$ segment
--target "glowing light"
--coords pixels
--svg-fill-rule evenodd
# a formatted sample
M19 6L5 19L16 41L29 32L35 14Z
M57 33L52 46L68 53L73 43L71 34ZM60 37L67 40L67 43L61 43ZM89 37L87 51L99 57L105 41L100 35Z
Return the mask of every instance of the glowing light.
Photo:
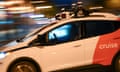
M9 11L10 14L14 14L25 13L34 12L34 9L28 9L30 10L25 10L13 11Z
M15 7L7 8L8 11L9 9L9 13L14 14L20 13L24 13L33 12L34 10L35 9L30 6L28 7L22 6L20 7Z
M41 17L45 17L45 15L41 14L39 15L31 15L30 18L36 18Z
M10 7L12 8L8 8L8 10L22 10L31 9L33 7Z
M6 54L5 52L0 52L0 59L1 59L5 58Z
M24 1L0 1L0 5L2 6L6 5L10 5L17 4L24 3Z
M100 6L98 7L92 7L88 9L102 9L104 7Z
M12 21L0 21L0 24L12 24L14 22ZM0 19L1 19L1 18L0 17Z
M32 1L29 3L45 3L47 1Z
M41 7L36 7L36 9L41 9L52 8L52 6L39 6Z
M120 0L106 0L107 7L108 6L113 8L114 7L117 8L115 7L120 7Z

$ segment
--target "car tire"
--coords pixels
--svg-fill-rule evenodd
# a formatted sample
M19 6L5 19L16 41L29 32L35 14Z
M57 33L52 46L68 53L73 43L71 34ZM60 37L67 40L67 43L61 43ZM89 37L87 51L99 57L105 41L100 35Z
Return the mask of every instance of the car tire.
M114 72L120 72L120 53L116 58L114 64Z
M20 61L16 62L10 66L10 68L8 72L39 72L37 68L34 63L33 63L29 61Z

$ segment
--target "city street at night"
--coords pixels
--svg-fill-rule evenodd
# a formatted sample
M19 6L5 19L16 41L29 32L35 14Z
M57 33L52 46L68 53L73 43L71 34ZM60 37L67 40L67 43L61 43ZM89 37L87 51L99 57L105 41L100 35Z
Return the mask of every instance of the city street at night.
M120 72L120 0L0 0L0 72Z

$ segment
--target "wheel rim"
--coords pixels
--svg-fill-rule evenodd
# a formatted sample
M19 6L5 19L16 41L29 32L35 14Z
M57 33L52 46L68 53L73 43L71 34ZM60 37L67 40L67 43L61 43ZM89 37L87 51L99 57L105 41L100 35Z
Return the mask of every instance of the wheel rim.
M120 72L120 58L119 56L118 63L118 71Z
M120 72L120 56L119 56L116 61L115 66L115 72Z
M30 62L24 61L25 62L20 62L15 64L15 65L12 66L11 71L12 72L37 72L37 70L35 66L35 65Z

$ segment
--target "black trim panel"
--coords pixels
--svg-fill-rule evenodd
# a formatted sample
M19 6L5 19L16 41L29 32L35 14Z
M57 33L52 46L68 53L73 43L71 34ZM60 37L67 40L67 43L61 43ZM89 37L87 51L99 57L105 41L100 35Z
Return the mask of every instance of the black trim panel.
M26 46L22 47L10 50L6 51L7 52L12 52L17 51L23 49L29 48L31 46Z
M105 66L99 65L95 64L97 65L90 65L77 67L73 67L59 70L51 71L49 72L108 72L109 68L108 70L109 66Z

